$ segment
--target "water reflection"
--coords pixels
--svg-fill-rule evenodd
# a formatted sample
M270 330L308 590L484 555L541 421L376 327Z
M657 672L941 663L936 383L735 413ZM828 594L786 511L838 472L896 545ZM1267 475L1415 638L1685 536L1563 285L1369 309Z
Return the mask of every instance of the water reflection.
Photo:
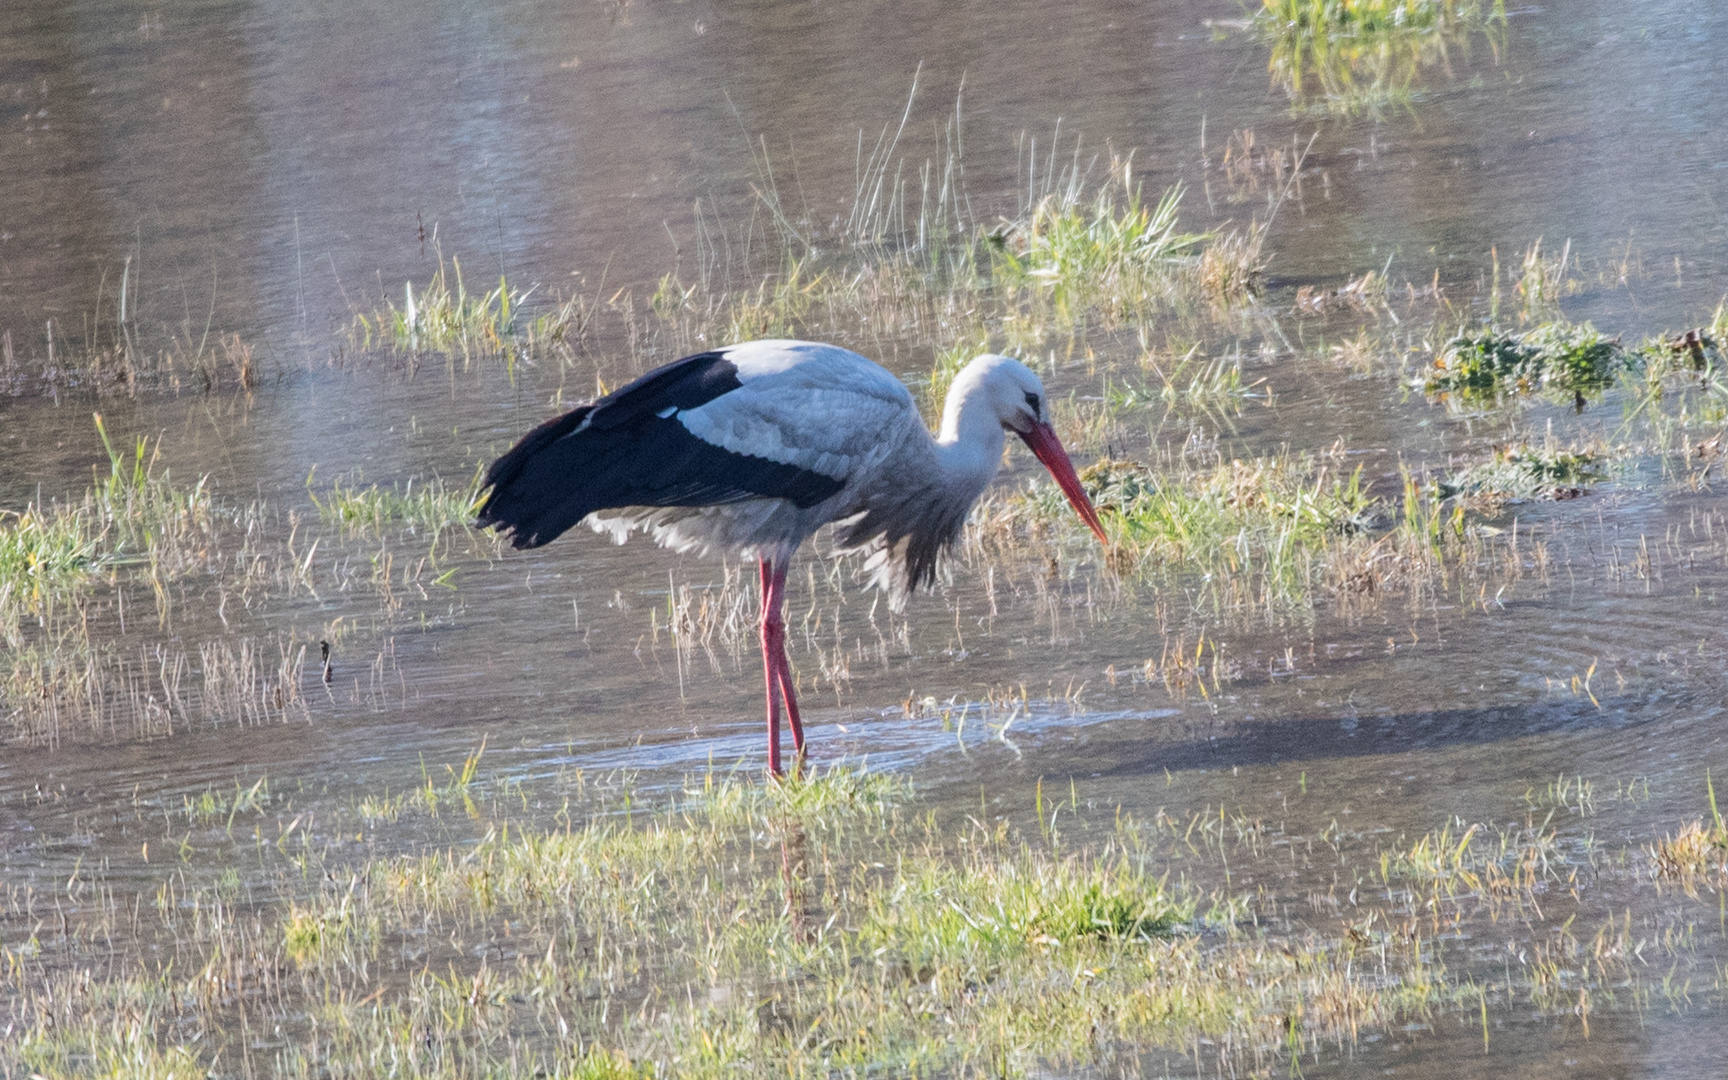
M1270 45L1269 72L1297 110L1312 109L1349 116L1369 115L1377 118L1393 106L1409 109L1424 88L1422 79L1436 71L1452 78L1451 61L1455 53L1468 60L1470 47L1479 37L1499 60L1507 17L1501 0L1433 0L1423 3L1318 3L1307 0L1268 0L1252 21L1255 33Z

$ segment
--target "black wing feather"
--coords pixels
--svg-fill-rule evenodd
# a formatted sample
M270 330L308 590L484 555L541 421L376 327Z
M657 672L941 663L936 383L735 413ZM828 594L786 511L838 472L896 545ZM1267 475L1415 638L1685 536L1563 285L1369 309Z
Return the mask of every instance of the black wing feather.
M478 523L503 529L517 548L537 547L551 541L594 511L631 506L705 506L769 497L786 499L804 508L837 494L844 481L792 465L730 451L697 438L668 411L695 408L741 387L735 366L721 353L709 352L681 359L651 372L590 405L582 406L535 428L490 467L485 481L492 489L478 516Z

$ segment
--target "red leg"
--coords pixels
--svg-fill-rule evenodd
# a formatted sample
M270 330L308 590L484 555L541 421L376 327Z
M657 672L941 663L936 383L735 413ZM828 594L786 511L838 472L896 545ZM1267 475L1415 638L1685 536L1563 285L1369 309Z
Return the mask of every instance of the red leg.
M783 775L779 751L779 705L784 702L797 756L801 763L804 754L805 742L786 645L782 611L787 565L777 566L767 560L761 560L762 619L761 630L768 712L770 772L777 777Z
M760 633L765 675L769 770L773 777L783 777L780 752L779 709L780 690L778 664L783 628L780 613L780 584L782 577L765 558L759 561L761 609Z
M801 762L805 751L805 739L794 687L794 681L790 667L789 659L783 648L781 653L779 678L781 693L786 709L796 754Z

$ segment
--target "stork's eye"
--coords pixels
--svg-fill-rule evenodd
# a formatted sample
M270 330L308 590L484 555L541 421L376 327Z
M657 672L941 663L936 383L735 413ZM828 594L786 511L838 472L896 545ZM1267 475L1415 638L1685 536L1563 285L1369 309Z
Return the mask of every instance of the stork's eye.
M1040 402L1039 396L1035 393L1027 392L1024 396L1025 401L1030 408L1034 416L1037 417L1041 415Z

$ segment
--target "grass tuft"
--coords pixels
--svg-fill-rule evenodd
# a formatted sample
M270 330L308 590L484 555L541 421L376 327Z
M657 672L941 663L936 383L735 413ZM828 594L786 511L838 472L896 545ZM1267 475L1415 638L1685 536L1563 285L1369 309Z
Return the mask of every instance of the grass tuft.
M322 495L310 494L321 521L345 531L377 535L388 528L435 533L447 527L470 525L476 515L481 489L481 477L478 473L466 486L456 487L437 477L417 483L412 477L403 485L377 486L344 485L339 479Z
M167 469L156 469L157 454L142 437L127 452L116 448L99 413L93 421L109 459L108 475L97 474L90 489L77 501L31 504L20 512L0 512L0 639L18 647L18 621L42 614L46 608L77 595L99 571L141 566L155 583L199 564L223 513L217 506L205 476L189 487L176 484Z
M1678 881L1689 891L1694 889L1699 878L1711 874L1728 875L1728 822L1720 812L1712 780L1707 773L1706 779L1710 820L1708 825L1701 819L1688 823L1672 836L1666 836L1655 845L1651 853L1659 877Z
M1537 448L1526 445L1497 447L1491 460L1464 468L1437 482L1437 496L1442 499L1462 496L1498 502L1526 499L1565 499L1584 494L1592 484L1606 478L1602 456L1593 452Z
M463 357L502 356L512 368L519 355L572 347L587 336L595 313L592 304L579 297L556 302L531 318L525 318L523 309L536 289L515 289L502 274L496 287L483 292L469 290L458 257L450 257L448 265L440 253L438 268L418 291L413 282L404 282L402 306L389 302L372 313L356 313L349 335L360 349L384 347L412 354L427 352Z
M1511 396L1554 390L1581 398L1606 390L1632 361L1616 339L1604 336L1588 323L1580 325L1557 320L1522 334L1506 334L1487 330L1454 338L1442 350L1420 386L1429 396L1470 405L1499 402Z
M1376 115L1390 105L1408 105L1414 97L1417 79L1425 68L1445 63L1449 49L1463 45L1469 34L1505 26L1504 0L1264 0L1252 23L1271 50L1269 69L1295 105L1350 115L1365 113Z
M56 508L28 507L23 512L0 512L0 612L35 610L47 594L66 590L86 575L96 556L97 544L89 515L61 512Z
M1155 204L1145 204L1141 185L1133 179L1131 158L1113 161L1108 181L1088 198L1079 184L1071 184L1042 197L1028 213L993 235L998 271L1010 284L1032 284L1049 292L1058 310L1073 311L1098 303L1108 308L1134 306L1149 294L1167 291L1178 270L1192 265L1211 235L1180 232L1177 220L1184 189L1179 185L1166 190Z

